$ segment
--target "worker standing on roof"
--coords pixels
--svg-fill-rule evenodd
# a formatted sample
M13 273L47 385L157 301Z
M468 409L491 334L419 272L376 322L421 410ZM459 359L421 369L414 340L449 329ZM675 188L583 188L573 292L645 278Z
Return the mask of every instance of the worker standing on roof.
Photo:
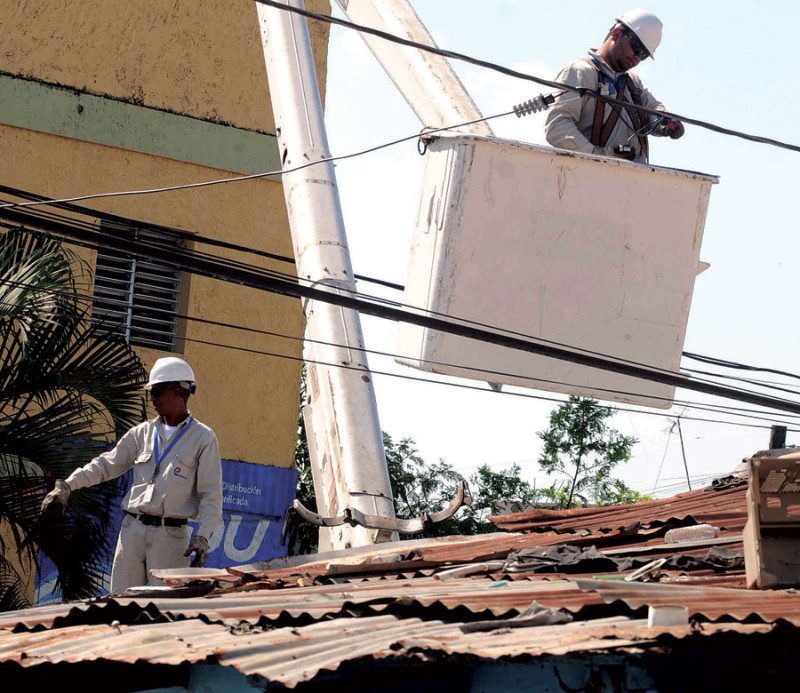
M653 57L662 37L662 22L653 14L644 10L632 10L619 15L599 49L590 49L587 56L579 59L563 68L555 78L558 82L599 92L616 101L611 103L589 96L580 96L571 90L560 95L549 111L545 127L546 139L554 147L576 151L623 158L643 163L648 163L648 135L652 134L679 139L684 133L684 127L679 120L661 118L636 110L631 104L657 110L667 110L642 83L639 77L629 71L646 58Z
M217 438L212 429L196 420L187 407L188 398L195 390L195 376L187 361L174 357L159 358L152 369L146 387L158 416L131 429L119 441L114 449L100 455L62 481L57 481L55 489L47 494L42 504L42 513L59 509L64 512L71 491L87 487L116 478L133 468L132 486L121 503L125 513L113 561L110 590L117 594L133 586L160 583L148 573L153 569L183 568L189 565L189 556L194 553L191 566L203 566L209 547L208 537L221 519L222 495L221 461ZM190 541L189 518L196 518L199 523L197 534Z

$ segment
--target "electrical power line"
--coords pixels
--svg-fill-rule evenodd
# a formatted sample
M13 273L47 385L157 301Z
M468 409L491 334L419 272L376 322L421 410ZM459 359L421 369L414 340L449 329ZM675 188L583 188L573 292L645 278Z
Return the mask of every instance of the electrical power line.
M158 313L178 319L230 329L306 343L317 344L345 349L344 345L256 328L179 313L175 314L172 310L150 307L147 312ZM779 423L789 426L797 422L788 422L775 416L763 417L757 414L769 412L755 412L751 410L723 405L718 405L680 400L673 400L674 405L692 409L760 421L767 421L774 425ZM482 374L513 377L527 380L533 383L540 382L571 387L578 387L573 383L565 383L498 371L494 371L458 364L422 359L423 363L480 372ZM33 288L44 293L71 297L89 305L93 304L94 298L86 294L61 291ZM378 350L350 346L346 348L368 354L395 359L404 357L397 354ZM120 300L104 299L104 303L109 303L118 308L131 308L133 304ZM640 393L633 393L604 388L595 388L610 393L637 396L646 396ZM9 280L3 282L12 286L31 287L28 283ZM782 417L791 417L791 414L781 414ZM669 398L654 398L666 400Z
M386 40L442 56L459 60L515 77L553 88L561 92L570 91L604 101L613 105L616 101L596 90L556 82L513 70L494 63L477 59L464 54L436 48L355 23L293 7L271 0L255 0L257 2L313 19L338 25L377 36ZM405 142L441 132L462 128L469 125L515 114L513 110L438 128L428 129L422 134L418 133L345 155L327 157L292 168L206 181L155 188L88 194L58 199L50 202L66 203L93 199L161 193L205 187L286 174L319 164L353 158ZM800 146L786 143L770 138L752 135L667 111L651 109L635 104L627 105L645 114L679 120L720 133L760 143L800 152ZM26 203L15 203L11 205L0 205L0 209L7 206L24 207L48 204L42 201L31 201Z
M492 62L475 58L465 54L424 44L370 27L345 20L295 7L273 0L254 0L258 3L323 22L340 26L363 33L369 34L390 42L444 57L454 59L484 68L509 76L529 81L558 90L569 90L584 96L589 96L613 105L616 100L595 90L570 85L545 79L517 71ZM674 119L719 133L763 144L774 146L796 152L800 152L800 146L782 142L774 139L749 134L671 112L652 109L634 104L629 105L641 113Z
M0 205L0 209L32 207L56 203L69 203L94 199L154 194L206 187L274 176L280 176L324 163L339 161L361 156L408 141L430 136L437 133L461 128L469 125L511 115L514 110L463 122L458 124L431 129L426 129L424 133L418 133L344 155L326 157L290 168L212 180L155 188L88 194L52 200L48 202L42 201L31 201L23 203L9 203Z
M72 242L94 249L109 247L117 248L117 244L111 244L98 233L96 227L85 222L77 222L71 218L48 211L5 209L0 208L0 214L18 223L26 223L67 238ZM449 322L455 320L462 324L490 330L494 333L502 333L538 343L566 349L571 352L611 359L615 362L639 367L673 376L680 374L655 366L617 357L611 357L602 353L532 336L528 334L509 330L489 324L449 315L352 291L344 287L338 287L340 291L351 293L354 297L373 301L397 308L408 308ZM293 284L304 282L314 288L313 282L299 278L291 274L266 269L197 251L179 250L154 240L146 242L140 240L132 243L135 249L127 252L128 256L149 259L153 253L143 255L140 248L149 248L157 252L203 260L230 271L239 270L248 273L255 271L269 278ZM87 242L75 234L81 229L97 240ZM737 392L752 395L752 391L741 388L728 387L725 392ZM713 381L695 378L693 382L717 384ZM71 210L83 208L67 205ZM216 274L209 274L218 278L227 278ZM135 223L129 231L136 231ZM126 224L120 230L128 229ZM688 381L682 380L680 386ZM764 406L775 407L756 402Z
M50 202L52 206L98 219L116 228L134 233L141 230L165 233L191 242L229 249L294 265L294 260L290 257L197 234L170 227L143 222L69 203L58 203L40 195L8 186L0 185L0 192L35 201ZM783 387L773 381L761 381L683 367L682 371L743 382L765 388L800 395L800 391ZM750 366L712 357L687 352L683 352L683 356L705 362L731 367L745 368L749 370L765 370L776 373L800 377L783 371ZM354 278L399 290L405 290L402 285L355 273ZM35 213L53 219L67 220L72 224L79 223L72 218L46 211L39 211ZM296 275L275 272L275 276L282 276L292 281L296 279ZM388 302L393 305L411 307L406 304L395 302ZM95 227L84 224L84 228L92 229Z
M504 395L557 403L561 404L568 400L561 398L517 392L505 391L497 393L493 390L478 386L426 378L370 369L370 375L385 376L405 380L440 385L462 389L473 390L494 395ZM304 358L233 345L192 338L184 337L185 341L255 354L343 369L365 372L361 367ZM684 420L770 430L771 426L697 417L683 416ZM665 418L675 416L669 413L635 409L614 405L615 410ZM800 429L787 428L787 432L800 433Z
M445 319L417 314L391 306L377 305L369 301L328 291L311 286L304 286L295 279L289 281L271 276L262 270L241 265L232 267L223 260L209 255L203 258L193 257L186 250L179 251L156 244L152 249L158 253L162 262L185 271L235 282L288 296L318 300L394 321L405 322L478 340L632 376L742 401L773 409L800 413L800 403L686 378L680 374L628 363L618 359L592 355L526 338L511 336L457 322L452 318ZM98 247L110 247L133 257L152 259L153 253L144 253L141 248L147 244L117 237L110 241L99 232L78 229L37 220L48 231L52 231L71 240L96 243ZM25 214L17 210L6 210L5 215L20 216Z
M771 368L763 366L755 366L694 353L684 351L683 355L690 359L704 363L732 369L756 372L770 373L800 380L800 375L786 371Z

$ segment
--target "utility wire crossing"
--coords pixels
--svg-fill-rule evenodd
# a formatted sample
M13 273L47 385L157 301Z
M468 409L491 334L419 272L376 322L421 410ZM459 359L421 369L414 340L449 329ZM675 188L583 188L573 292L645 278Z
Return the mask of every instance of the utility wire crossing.
M407 323L498 345L630 376L740 401L782 411L800 414L800 403L693 379L679 373L660 370L578 351L469 325L459 321L426 315L369 301L268 275L240 266L229 267L223 260L211 257L188 257L186 253L159 245L158 254L162 261L181 270L226 280L296 298L318 300L380 318ZM152 259L152 251L143 250L137 241L120 237L110 239L98 231L83 230L41 221L44 229L73 240L96 243L99 247L108 247L141 259ZM15 210L8 210L6 215L15 216L21 213Z
M187 321L288 340L344 348L344 345L292 335L184 314L174 314L170 310L150 307L148 313L159 313ZM680 400L674 400L672 404L695 410L768 422L773 425L779 423L789 426L798 423L785 421L774 416L769 417L757 415L769 413L743 408ZM73 298L90 306L94 303L94 297L78 292L72 293L34 287L27 283L8 280L7 284L21 288L25 287L51 295L58 295L68 298ZM424 360L429 364L461 368L491 375L510 375L528 380L532 383L545 383L565 385L575 387L574 383L560 383L527 376L485 370L464 365ZM269 351L255 351L261 355L296 360L339 368L344 364L322 362ZM397 354L378 350L348 346L346 348L381 357L398 358ZM227 349L238 350L239 346L206 342L184 336L183 341L198 342ZM131 308L133 304L121 301L111 301L117 308ZM644 396L640 393L628 393L610 389L601 388L604 392ZM627 411L668 416L672 414L627 409ZM426 378L417 378L421 382L448 384L447 383ZM395 377L399 376L389 372L377 372L371 369L371 373ZM96 323L98 329L101 333L113 327L104 328L103 323ZM488 392L485 388L478 386L472 386L476 391ZM508 391L502 391L503 395L518 394ZM783 417L796 417L800 415L782 414ZM736 425L736 422L716 421Z
M375 302L449 320L456 320L460 323L543 343L565 348L575 352L613 359L621 362L674 374L674 372L644 363L620 358L551 340L535 337L529 334L508 330L494 325L433 311L410 305L348 290L353 296ZM57 234L61 237L72 237L66 227L74 227L92 233L96 233L96 227L92 224L49 211L4 209L0 208L0 218L6 218L12 221ZM162 244L154 239L145 244L141 239L135 241L140 248L151 250L149 257L158 256L160 250L166 248L173 252L178 252L188 257L203 258L231 267L257 272L294 283L305 281L309 286L314 284L293 274L271 270L193 250L177 250L169 244ZM57 206L101 219L110 223L108 230L116 236L121 233L133 237L140 228L155 231L165 227L143 224L121 217L105 214L99 215L92 210L72 204L58 204ZM73 239L72 242L97 250L106 247L95 243ZM718 381L699 378L694 379L698 382L716 383ZM192 234L180 231L182 237L190 241ZM21 196L25 198L39 197L25 191ZM753 392L743 388L735 388L742 392Z

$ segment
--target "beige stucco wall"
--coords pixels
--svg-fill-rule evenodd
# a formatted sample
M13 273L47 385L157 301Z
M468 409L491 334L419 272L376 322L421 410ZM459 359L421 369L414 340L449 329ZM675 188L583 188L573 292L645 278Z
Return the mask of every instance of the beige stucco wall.
M186 322L185 358L193 365L198 381L198 392L190 402L196 417L212 426L219 435L223 457L283 467L292 466L299 395L300 362L195 343L193 339L301 357L301 342L194 323ZM137 189L220 178L232 175L223 171L0 125L0 178L5 184L56 198L88 192ZM222 239L287 256L293 255L281 185L269 181L251 180L218 186L139 197L124 197L85 202L87 207ZM297 336L303 335L303 315L297 300L204 277L191 276L186 309L189 315ZM291 265L213 247L212 252L282 272L294 269ZM147 366L164 353L140 348L139 352Z
M0 0L4 43L0 55L0 70L18 75L201 118L269 132L274 130L255 2L251 0L138 0L129 3L116 0L61 0L57 3L38 0ZM310 28L320 83L324 92L329 24L311 21ZM330 0L306 0L307 10L330 14Z

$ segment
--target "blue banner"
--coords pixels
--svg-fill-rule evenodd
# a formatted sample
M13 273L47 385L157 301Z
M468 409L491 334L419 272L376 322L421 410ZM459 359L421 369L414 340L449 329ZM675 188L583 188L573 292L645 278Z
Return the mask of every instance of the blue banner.
M279 543L284 511L294 501L297 476L296 470L273 467L237 461L223 460L223 513L221 521L209 536L210 552L206 565L210 567L225 567L267 560L286 555L286 548ZM36 583L36 602L40 603L61 598L53 593L57 573L54 565L40 552L40 571ZM123 494L114 503L110 532L117 536L124 515L119 505ZM109 587L115 540L105 562L105 590ZM196 531L196 523L190 522L192 532Z

